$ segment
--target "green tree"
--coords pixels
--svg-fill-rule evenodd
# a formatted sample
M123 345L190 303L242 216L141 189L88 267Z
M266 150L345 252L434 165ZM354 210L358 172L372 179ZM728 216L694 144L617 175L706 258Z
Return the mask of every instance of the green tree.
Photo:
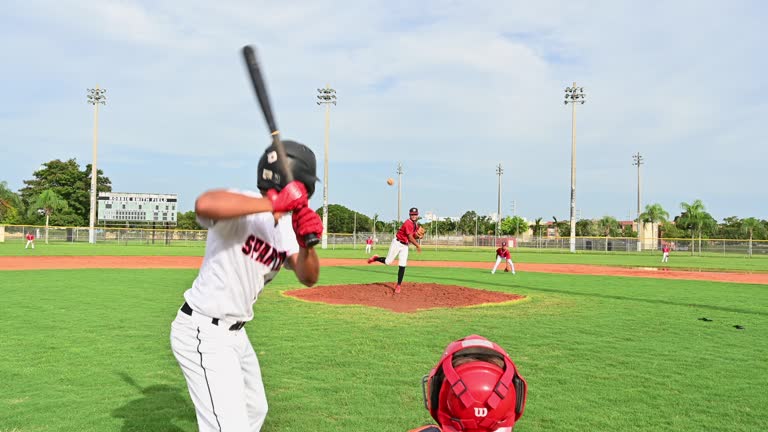
M68 203L51 189L46 189L37 196L30 206L28 211L30 215L37 214L40 210L45 216L45 243L48 244L49 220L51 215L55 212L61 210L66 210L68 207Z
M17 224L22 223L23 207L19 195L9 189L6 181L0 181L0 224Z
M543 218L538 216L530 226L531 229L534 235L540 238L541 236L542 226L543 228L542 222Z
M205 229L197 222L196 213L191 210L187 212L179 212L177 215L177 224L176 228L182 230L200 230Z
M740 238L743 231L741 226L742 222L740 218L736 216L731 216L723 219L723 223L720 224L719 227L718 237L726 239L736 239Z
M656 203L646 205L645 210L639 216L639 221L644 224L648 223L655 224L659 224L665 221L669 218L669 214L660 204ZM653 233L652 240L654 245L659 234L658 229Z
M691 231L691 256L694 252L693 242L696 234L699 234L699 255L701 255L701 237L702 231L717 228L717 223L711 215L707 213L701 200L696 200L689 204L685 202L680 203L683 212L677 220L678 225L684 226Z
M605 246L605 250L607 253L608 243L607 237L614 236L620 234L620 224L616 218L611 216L604 216L597 222L597 226L599 227L601 234L606 237Z
M52 215L50 221L55 225L66 225L83 226L89 223L91 178L91 167L89 163L82 171L74 158L64 161L58 159L43 163L41 169L35 171L33 179L24 181L25 186L19 191L24 205L29 206L45 189L50 189L67 202L68 207ZM110 179L104 176L102 171L98 169L97 178L97 192L108 192L112 190Z
M525 219L520 216L514 216L512 217L507 217L502 219L500 227L501 234L506 235L513 235L517 236L520 235L528 230L528 224Z
M674 238L681 238L685 237L686 233L681 229L672 221L662 222L660 229L662 233L662 237L667 239Z
M752 248L753 234L757 231L762 231L763 227L761 223L758 219L753 217L749 217L742 220L741 222L742 230L746 232L749 236L748 256L751 258L752 256Z
M576 235L582 237L587 237L596 236L598 232L596 225L594 220L588 219L581 219L576 222Z
M460 218L458 222L458 227L459 231L465 234L470 235L475 235L476 226L479 233L481 232L479 228L479 218L478 214L474 211L466 211Z

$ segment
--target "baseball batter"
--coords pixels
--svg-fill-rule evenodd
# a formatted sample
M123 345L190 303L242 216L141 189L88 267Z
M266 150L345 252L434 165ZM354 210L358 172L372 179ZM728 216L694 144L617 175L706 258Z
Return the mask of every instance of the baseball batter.
M286 184L280 181L287 178L278 165L274 145L267 149L258 164L258 187L261 193L226 190L214 190L203 193L194 204L198 221L208 228L205 256L197 278L184 294L184 302L172 324L170 337L172 350L184 374L195 409L199 431L259 431L264 423L268 406L258 360L244 327L253 317L253 306L264 286L275 277L283 265L293 270L301 283L311 287L319 277L319 262L315 251L304 244L304 236L313 232L319 237L322 232L322 222L316 213L306 205L314 190L316 161L313 152L304 145L291 141L284 141L289 168L296 180Z
M501 243L501 247L496 250L496 261L494 266L490 274L494 274L499 265L504 259L506 262L511 268L511 272L514 276L515 272L514 264L511 259L511 254L507 247L507 243L508 242L504 241Z
M527 395L527 385L509 356L500 346L478 335L471 335L450 343L445 349L441 358L429 374L422 379L424 405L438 424L423 426L409 432L511 432L524 411Z
M413 244L418 252L422 252L418 240L423 236L424 230L420 228L417 222L419 215L418 209L414 207L409 210L409 219L402 224L391 244L386 258L375 255L368 259L368 264L375 262L379 262L389 266L397 256L399 265L397 283L395 290L396 294L401 292L401 286L407 264L409 249L409 244Z

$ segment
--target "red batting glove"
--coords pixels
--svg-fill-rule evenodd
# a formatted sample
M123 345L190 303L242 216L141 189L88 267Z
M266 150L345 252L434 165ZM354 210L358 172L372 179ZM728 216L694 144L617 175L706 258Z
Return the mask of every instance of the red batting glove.
M293 181L289 183L278 193L273 190L267 191L267 197L272 201L273 213L284 213L304 207L308 206L308 195L304 184L299 181Z
M299 246L303 248L307 248L304 238L307 234L315 234L318 238L321 237L323 230L323 225L321 219L314 210L308 207L304 207L293 211L292 218L292 224Z

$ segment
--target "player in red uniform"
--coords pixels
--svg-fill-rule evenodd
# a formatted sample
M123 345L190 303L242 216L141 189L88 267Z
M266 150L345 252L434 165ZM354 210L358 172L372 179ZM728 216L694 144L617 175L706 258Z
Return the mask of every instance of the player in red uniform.
M386 258L375 255L368 259L368 264L375 262L379 262L389 266L399 255L398 262L399 266L397 284L395 290L395 294L400 293L402 281L404 276L407 263L409 248L409 244L413 244L416 248L417 252L421 253L421 247L414 235L418 230L419 226L417 222L419 215L418 209L414 207L409 210L409 219L402 224L391 244Z
M496 270L500 263L504 260L511 266L511 272L514 276L515 272L514 264L511 259L511 254L507 247L507 243L508 242L504 241L501 243L501 247L496 250L496 262L491 273L494 274Z
M664 262L668 262L670 250L670 246L665 244L662 249L663 255L662 260L663 264Z
M422 381L425 407L439 425L429 425L410 430L413 432L511 432L524 411L527 393L527 383L519 374L516 367L506 352L498 345L480 336L471 335L448 344L437 366Z
M27 241L25 248L26 250L30 245L33 250L35 247L34 242L35 236L31 233L33 232L28 232L25 237Z
M366 253L371 253L372 249L373 241L373 239L370 235L366 240L366 248L365 246Z

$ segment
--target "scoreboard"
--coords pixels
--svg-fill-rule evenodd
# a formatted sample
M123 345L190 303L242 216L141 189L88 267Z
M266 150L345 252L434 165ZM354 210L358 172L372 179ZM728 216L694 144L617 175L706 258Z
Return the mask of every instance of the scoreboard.
M165 225L175 225L177 221L177 194L135 193L100 192L97 199L98 221L103 222L125 222L159 223Z

